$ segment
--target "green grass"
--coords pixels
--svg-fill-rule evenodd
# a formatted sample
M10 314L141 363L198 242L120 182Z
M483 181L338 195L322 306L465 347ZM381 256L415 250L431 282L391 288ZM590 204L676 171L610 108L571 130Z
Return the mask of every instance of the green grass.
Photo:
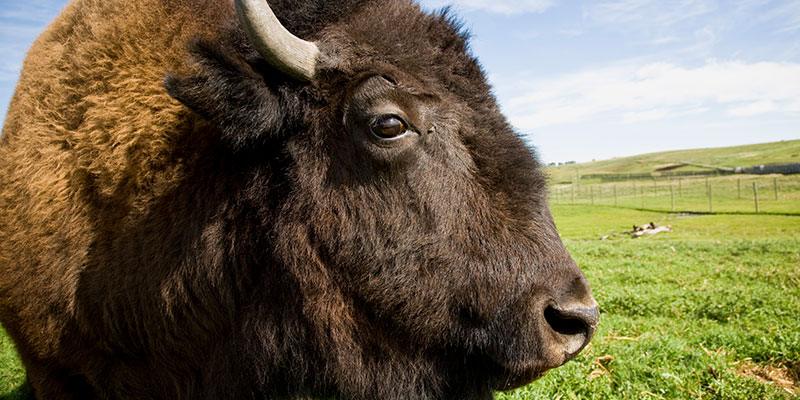
M800 217L739 215L682 216L605 207L577 206L554 206L554 214L566 244L592 283L602 312L601 324L593 343L575 360L525 388L498 396L499 400L560 398L567 399L738 399L793 398L786 390L744 372L747 366L772 367L791 376L800 366ZM603 242L597 238L646 221L673 225L674 232L648 238L631 239L619 234Z
M665 241L671 242L696 241L728 242L732 240L746 240L754 242L765 240L799 238L800 234L800 217L792 217L777 215L701 215L677 214L616 208L610 206L562 205L553 205L552 209L562 238L571 245L599 239L609 235L614 245L636 245L637 241L617 240L612 239L628 239L621 232L631 230L633 224L641 225L651 222L661 225L672 225L674 232L647 238L646 243Z
M547 168L552 180L557 183L573 181L576 175L603 174L633 174L650 173L659 167L682 162L688 162L725 167L744 167L765 164L774 164L800 162L800 140L787 141L730 147L701 149L681 150L646 154L601 161Z
M773 215L707 215L695 216L586 205L553 205L553 212L564 241L590 280L602 311L601 325L593 342L577 359L549 373L539 381L513 392L497 394L499 400L524 399L771 399L794 398L788 392L767 380L756 378L747 368L771 368L789 375L800 372L800 223L800 217ZM0 333L0 399L23 399L28 394L20 388L24 375L8 339ZM618 233L649 221L672 225L674 232L648 238L632 239Z
M22 386L25 376L24 371L14 349L13 344L4 331L0 327L0 399L5 400L21 400L27 398L26 390Z

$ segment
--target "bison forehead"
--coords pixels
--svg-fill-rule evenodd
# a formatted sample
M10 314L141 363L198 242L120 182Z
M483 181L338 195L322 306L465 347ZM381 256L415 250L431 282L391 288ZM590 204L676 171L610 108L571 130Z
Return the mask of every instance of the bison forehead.
M417 5L404 1L387 2L369 2L330 31L341 31L351 40L348 47L339 51L350 52L348 61L356 68L362 63L387 63L413 75L429 86L441 85L442 89L467 97L472 102L476 97L485 98L490 91L484 73L469 48L469 35L460 22L446 9L434 14L424 13Z

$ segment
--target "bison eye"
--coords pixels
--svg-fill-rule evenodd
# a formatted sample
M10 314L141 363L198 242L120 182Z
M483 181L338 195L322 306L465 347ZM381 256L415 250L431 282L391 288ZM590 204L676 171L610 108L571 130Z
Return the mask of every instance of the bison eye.
M401 118L395 115L384 115L374 119L370 125L371 132L379 139L388 140L395 139L405 134L409 129L408 124Z

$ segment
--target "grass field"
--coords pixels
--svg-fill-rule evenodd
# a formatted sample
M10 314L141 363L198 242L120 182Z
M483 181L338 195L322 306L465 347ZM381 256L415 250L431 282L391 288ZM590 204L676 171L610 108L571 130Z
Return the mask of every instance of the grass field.
M792 140L779 142L720 148L681 150L646 154L578 164L547 168L552 181L556 183L565 183L572 182L577 175L606 174L633 174L652 173L655 169L672 164L686 162L732 168L765 164L800 163L800 140ZM680 170L693 170L692 166Z
M13 345L2 329L0 329L0 400L21 400L26 398L24 390L21 386L24 379L24 372L14 351Z
M498 399L768 399L795 398L800 392L796 384L800 368L800 217L737 215L687 216L604 207L556 205L553 211L567 245L591 282L602 311L601 323L595 340L579 358L524 389L499 395ZM630 225L645 221L673 225L674 232L643 239L611 236L616 239L601 241L600 237L630 229Z
M794 398L800 391L796 385L800 369L800 217L772 215L714 215L692 216L587 205L554 205L553 211L564 240L592 283L602 310L602 321L594 341L578 358L527 387L514 392L497 394L500 400L525 399L769 399ZM6 337L0 334L0 400L26 399L26 392L20 388L23 372ZM631 225L650 221L674 226L673 233L642 239L630 239L623 235L612 235L630 229ZM598 240L610 234L612 240Z

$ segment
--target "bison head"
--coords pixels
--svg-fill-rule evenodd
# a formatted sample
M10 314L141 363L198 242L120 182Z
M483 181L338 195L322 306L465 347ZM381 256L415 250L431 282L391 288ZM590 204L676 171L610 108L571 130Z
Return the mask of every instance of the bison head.
M197 76L167 78L169 93L210 122L236 166L229 173L247 177L239 190L252 212L240 230L263 238L257 269L261 270L250 290L262 301L253 307L263 322L248 328L252 341L245 348L264 364L285 364L283 382L306 382L315 394L363 398L489 398L492 390L515 388L568 361L589 342L598 321L598 312L587 283L560 240L547 206L545 178L537 160L501 114L478 62L469 53L466 36L447 11L431 16L409 1L356 1L335 5L317 2L315 7L272 0L287 27L315 41L303 41L287 31L263 0L236 0L239 20L223 46L200 40L193 46Z

